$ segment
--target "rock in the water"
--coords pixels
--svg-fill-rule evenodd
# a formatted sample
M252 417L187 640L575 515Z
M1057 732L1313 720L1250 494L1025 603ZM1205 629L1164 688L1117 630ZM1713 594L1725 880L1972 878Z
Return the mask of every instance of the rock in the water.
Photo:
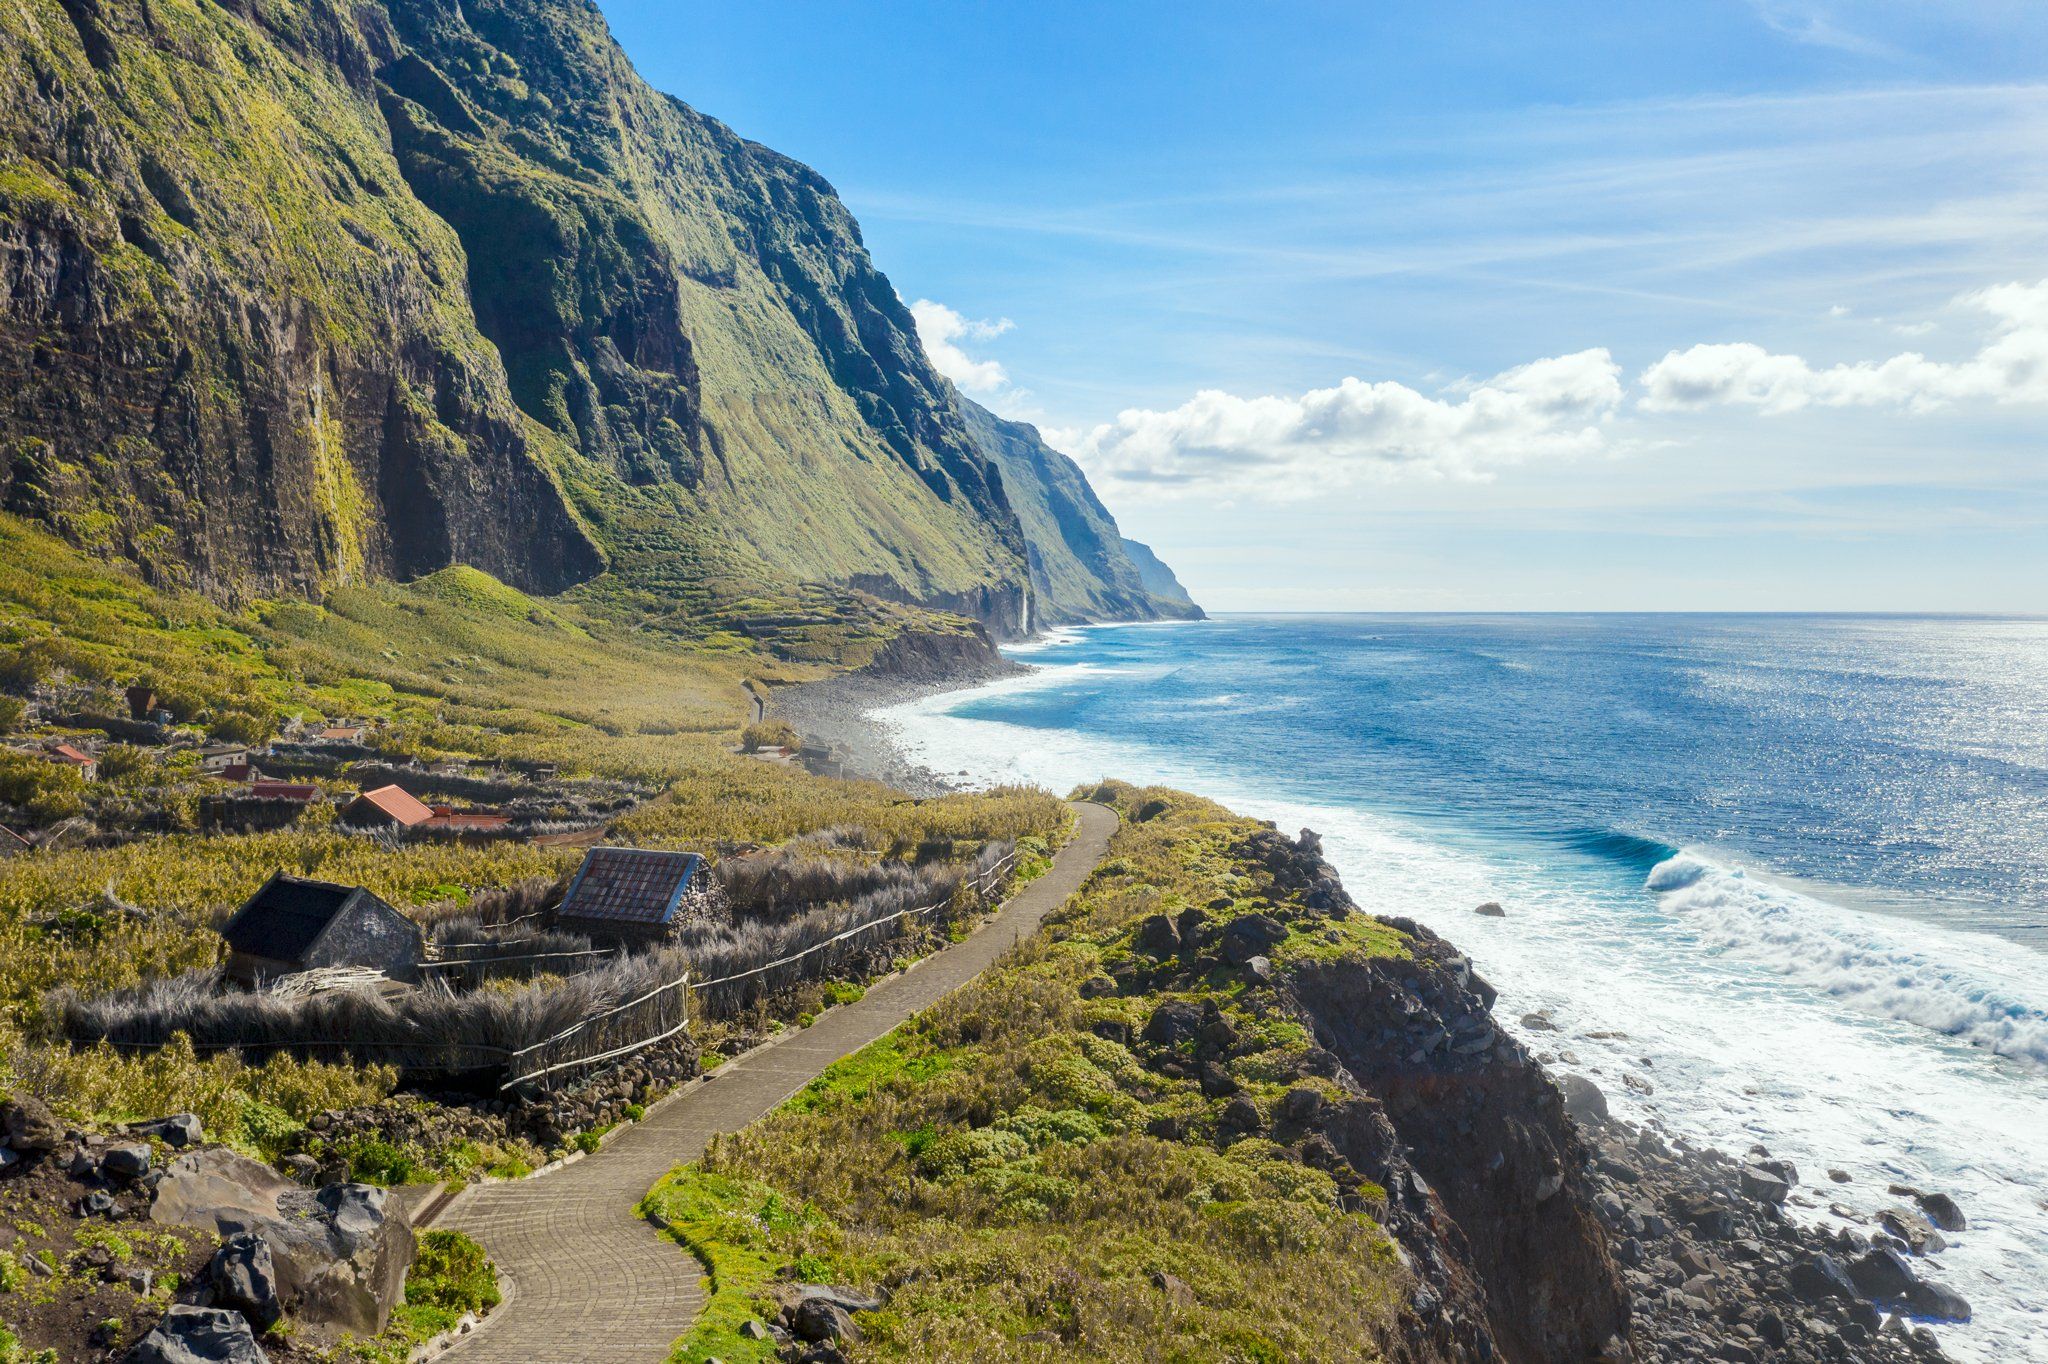
M1905 1300L1919 1281L1906 1259L1889 1245L1877 1245L1850 1263L1847 1270L1860 1295L1875 1301L1886 1302Z
M1877 1215L1878 1222L1907 1245L1914 1255L1924 1255L1936 1253L1946 1248L1946 1241L1927 1218L1916 1212L1902 1207L1892 1207L1881 1210Z
M1556 1026L1545 1013L1533 1012L1523 1015L1520 1021L1524 1028L1533 1031L1556 1031Z
M1497 902L1489 901L1478 906L1474 911L1476 915L1484 917L1506 918L1504 907Z
M256 1162L221 1148L184 1154L168 1165L150 1214L158 1224L209 1227L225 1237L252 1231L265 1238L273 1257L280 1299L306 1338L328 1343L345 1331L361 1337L381 1333L399 1296L414 1252L414 1237L401 1206L384 1190L365 1185L338 1184L310 1193Z
M1915 1283L1906 1296L1907 1305L1915 1315L1948 1322L1968 1322L1971 1318L1970 1304L1959 1292L1938 1283L1922 1280Z
M272 1253L266 1239L253 1233L243 1233L229 1238L216 1253L208 1269L217 1302L242 1312L258 1330L266 1330L278 1319L282 1311Z
M1828 1177L1833 1183L1844 1184L1852 1182L1852 1178L1848 1172L1838 1169L1830 1168L1827 1172Z
M17 1095L0 1106L0 1127L4 1127L9 1146L18 1153L35 1153L55 1150L64 1140L64 1127L43 1103L31 1096Z
M1937 1192L1919 1194L1915 1200L1922 1212L1933 1225L1946 1232L1960 1232L1967 1229L1967 1221L1960 1208L1949 1195Z
M199 1144L203 1139L203 1126L198 1116L191 1113L179 1113L137 1125L133 1130L143 1135L159 1138L173 1148L181 1149Z
M1556 1082L1562 1094L1565 1110L1573 1118L1582 1123L1604 1120L1609 1116L1607 1102L1603 1093L1593 1081L1575 1073L1566 1072L1556 1076Z
M176 1304L128 1356L129 1364L268 1364L267 1357L257 1344L249 1322L237 1312Z

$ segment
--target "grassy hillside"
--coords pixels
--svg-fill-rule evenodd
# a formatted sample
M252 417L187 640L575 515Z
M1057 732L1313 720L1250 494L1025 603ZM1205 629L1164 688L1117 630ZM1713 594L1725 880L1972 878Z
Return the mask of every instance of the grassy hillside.
M1341 1104L1340 1088L1312 1072L1313 1038L1256 978L1219 962L1207 974L1154 980L1156 949L1137 933L1148 916L1192 914L1215 925L1256 910L1288 915L1295 929L1272 959L1367 960L1406 953L1403 935L1359 915L1338 923L1307 911L1238 848L1261 827L1192 796L1111 784L1099 791L1127 816L1105 863L1072 904L991 972L886 1039L839 1063L764 1123L715 1142L703 1160L664 1179L646 1201L709 1264L716 1293L699 1327L678 1346L677 1361L767 1361L773 1347L740 1334L743 1322L772 1315L769 1288L785 1276L884 1290L886 1307L861 1316L864 1360L1366 1360L1392 1355L1412 1284L1379 1220L1387 1194L1329 1155L1292 1091ZM1153 1011L1170 1002L1215 1006L1200 1041L1165 1047L1147 1035Z

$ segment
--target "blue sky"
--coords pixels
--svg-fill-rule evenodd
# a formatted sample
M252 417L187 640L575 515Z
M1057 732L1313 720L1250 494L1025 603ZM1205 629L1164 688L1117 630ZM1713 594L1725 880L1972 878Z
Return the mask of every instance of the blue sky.
M789 3L744 6L605 0L624 47L651 82L826 174L859 217L876 260L917 310L933 358L990 407L1037 422L1089 470L1128 534L1154 543L1204 603L1218 609L2048 609L2048 5L2001 0L1705 0L1626 4Z

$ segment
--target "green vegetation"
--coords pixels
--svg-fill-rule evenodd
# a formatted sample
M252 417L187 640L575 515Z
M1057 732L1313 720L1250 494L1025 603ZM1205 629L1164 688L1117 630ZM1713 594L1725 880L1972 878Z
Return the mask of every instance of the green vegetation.
M501 1302L495 1267L478 1243L461 1232L439 1229L423 1232L405 1282L404 1302L397 1307L385 1332L372 1340L350 1340L323 1356L338 1364L406 1364L415 1348L454 1327L469 1313L484 1313Z
M885 1291L885 1308L862 1316L863 1359L1348 1360L1378 1357L1406 1291L1391 1243L1372 1216L1384 1192L1321 1168L1283 1125L1248 1134L1223 1117L1229 1103L1247 1100L1268 1115L1290 1089L1328 1084L1308 1076L1306 1031L1243 972L1220 965L1204 976L1160 975L1133 944L1135 927L1149 915L1194 910L1214 925L1251 911L1279 914L1316 949L1372 956L1406 951L1392 930L1321 935L1331 925L1238 850L1260 827L1191 796L1111 784L1094 793L1127 813L1108 860L1071 903L987 975L896 1032L833 1067L762 1124L712 1143L702 1160L663 1179L644 1205L710 1267L716 1309L678 1347L675 1360L755 1359L739 1325L772 1312L767 1289L778 1279L837 1282ZM1229 1041L1220 1063L1228 1082L1206 1086L1141 1035L1154 1009L1173 999L1214 1005Z

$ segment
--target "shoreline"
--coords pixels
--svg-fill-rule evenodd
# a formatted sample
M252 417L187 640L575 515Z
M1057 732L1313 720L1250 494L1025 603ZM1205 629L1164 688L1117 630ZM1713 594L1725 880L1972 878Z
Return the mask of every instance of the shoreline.
M1913 1283L1916 1301L1907 1305L1904 1292L1874 1303L1864 1290L1892 1266L1903 1266L1908 1283L1941 1247L1941 1236L1918 1206L1923 1191L1894 1185L1895 1219L1855 1218L1864 1230L1804 1222L1792 1212L1824 1200L1827 1184L1802 1181L1796 1168L1755 1144L1740 1155L1692 1143L1655 1121L1635 1122L1607 1113L1604 1096L1585 1078L1530 1055L1541 1071L1560 1087L1592 1153L1585 1173L1596 1196L1594 1208L1631 1306L1637 1360L1674 1363L1694 1359L1825 1361L1835 1359L1939 1361L1948 1357L1930 1324L1969 1316L1968 1305L1938 1280ZM792 687L771 697L770 713L787 720L810 742L828 744L844 776L873 779L920 798L963 788L965 773L940 773L908 759L891 729L873 720L870 712L1035 671L1006 658L1001 666L939 676L847 675Z
M843 776L873 780L920 799L962 789L961 773L939 773L908 759L890 730L869 717L874 710L957 691L967 690L1004 678L1029 674L1034 668L1005 658L996 666L943 676L904 676L855 672L781 689L769 694L768 715L791 723L807 743L828 746Z

